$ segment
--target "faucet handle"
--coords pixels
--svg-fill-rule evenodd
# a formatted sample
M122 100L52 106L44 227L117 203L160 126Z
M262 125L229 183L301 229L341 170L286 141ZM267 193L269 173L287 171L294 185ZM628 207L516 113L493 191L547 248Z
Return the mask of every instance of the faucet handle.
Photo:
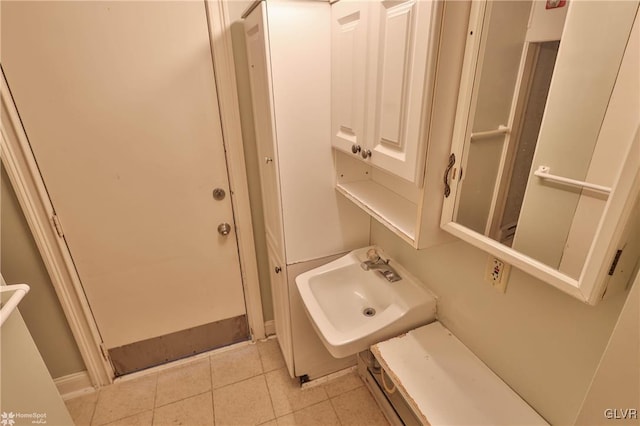
M380 260L380 257L377 252L375 248L372 248L368 250L366 254L368 260L374 262L376 262Z

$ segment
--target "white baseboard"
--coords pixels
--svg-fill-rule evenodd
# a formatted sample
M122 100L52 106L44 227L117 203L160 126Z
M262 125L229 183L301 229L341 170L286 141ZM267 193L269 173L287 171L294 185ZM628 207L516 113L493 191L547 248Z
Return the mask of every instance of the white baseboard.
M84 371L75 373L55 379L54 382L63 400L67 400L73 398L89 393L95 392L95 389L92 384L87 371Z
M275 335L275 324L273 320L268 320L270 321L265 321L264 328L265 326L265 334L268 336Z

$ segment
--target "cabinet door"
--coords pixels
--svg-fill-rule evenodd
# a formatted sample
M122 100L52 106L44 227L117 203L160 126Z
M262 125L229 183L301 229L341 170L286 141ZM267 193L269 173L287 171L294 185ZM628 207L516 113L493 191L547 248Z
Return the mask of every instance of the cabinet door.
M352 147L356 145L363 146L365 134L365 105L367 41L369 6L369 2L343 0L332 5L331 13L332 25L331 29L332 71L332 97L331 101L332 111L332 143L334 147L351 153Z
M269 56L267 55L269 43L265 13L265 5L263 1L246 19L244 25L249 70L257 150L265 223L265 228L267 239L281 257L285 258L282 223L282 212L279 179L278 161L274 122Z
M371 154L370 161L374 165L412 182L421 182L424 166L427 133L421 130L428 128L422 117L428 118L433 77L432 57L435 53L439 30L438 2L434 1L405 0L401 1L376 1L371 12L372 26L370 39L373 44L370 49L368 87L368 106L367 119Z
M288 370L291 377L294 377L294 371L292 337L288 286L287 279L286 266L276 254L272 246L268 243L268 252L272 297L276 335Z

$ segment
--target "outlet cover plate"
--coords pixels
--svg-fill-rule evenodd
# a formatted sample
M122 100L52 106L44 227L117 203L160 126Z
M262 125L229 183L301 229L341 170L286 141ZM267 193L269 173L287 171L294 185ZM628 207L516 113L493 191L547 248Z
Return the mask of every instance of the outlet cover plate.
M508 278L511 266L503 261L492 256L489 256L486 267L484 280L496 290L502 293L506 293Z

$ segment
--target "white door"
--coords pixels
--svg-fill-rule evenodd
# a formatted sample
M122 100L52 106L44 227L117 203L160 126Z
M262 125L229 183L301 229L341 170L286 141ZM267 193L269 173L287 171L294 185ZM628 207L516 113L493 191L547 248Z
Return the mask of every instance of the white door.
M62 228L98 328L119 374L163 361L247 338L248 331L228 180L204 2L2 2L2 65L33 151ZM212 195L213 188L221 188L227 195L218 201ZM232 232L221 236L217 227L227 222ZM156 354L150 358L140 355L144 351Z

